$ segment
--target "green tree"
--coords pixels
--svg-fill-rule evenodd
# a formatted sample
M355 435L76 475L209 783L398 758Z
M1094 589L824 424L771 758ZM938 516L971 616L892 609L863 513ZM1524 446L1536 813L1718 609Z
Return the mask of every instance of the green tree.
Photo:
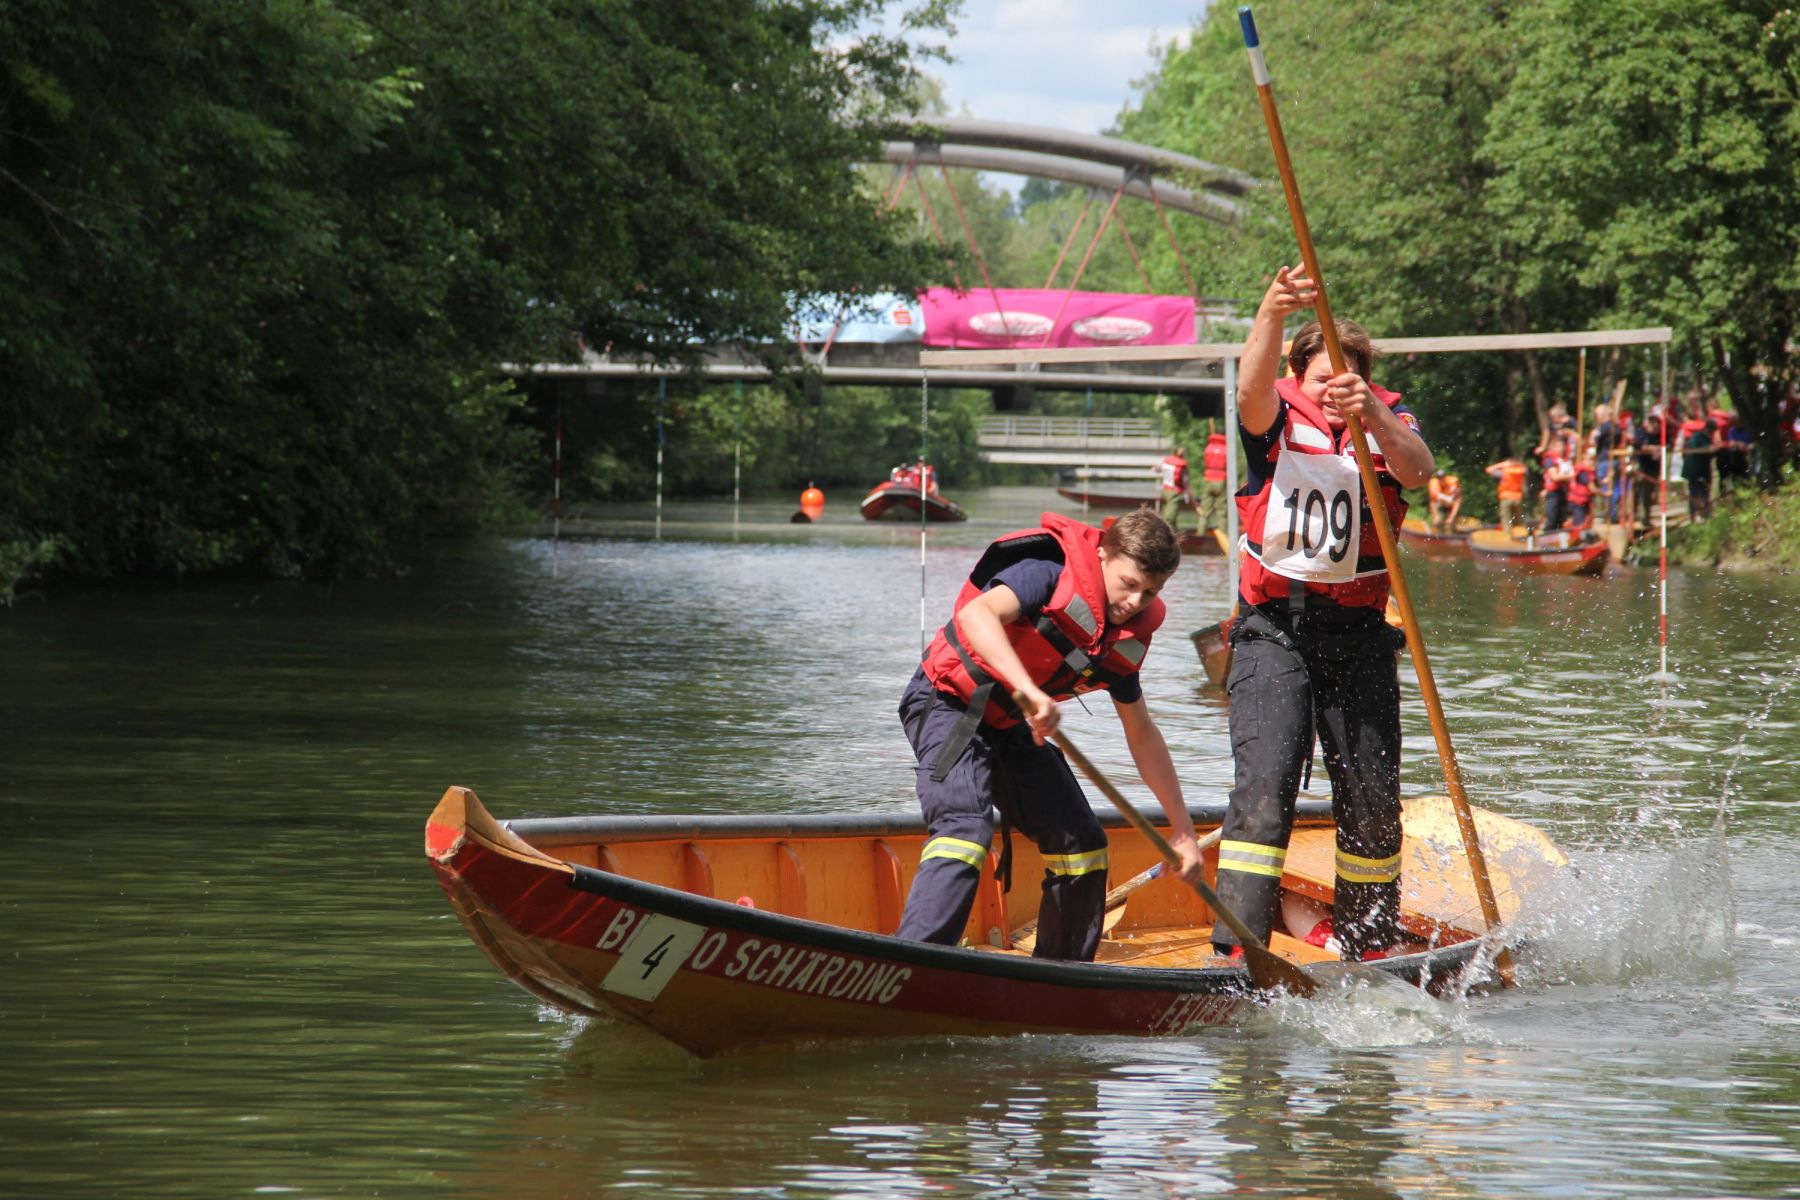
M1545 290L1573 281L1604 300L1607 324L1668 324L1727 391L1758 440L1765 485L1776 483L1783 456L1777 408L1797 380L1791 351L1800 298L1800 16L1773 4L1704 0L1537 0L1517 29L1519 64L1514 82L1493 114L1483 156L1495 171L1490 208L1506 241L1520 249L1521 275Z
M410 5L393 0L174 0L97 9L56 0L18 0L0 9L0 263L9 302L0 308L0 563L15 574L47 565L86 576L227 569L324 574L380 569L423 533L469 526L508 502L523 436L505 423L518 399L495 372L499 363L568 357L576 330L591 344L679 357L694 343L775 335L793 294L913 286L929 258L863 194L845 164L866 151L874 118L902 106L917 49L902 39L861 35L885 0L789 0L781 5L664 5L645 0ZM943 21L943 3L929 0L911 15L921 29Z

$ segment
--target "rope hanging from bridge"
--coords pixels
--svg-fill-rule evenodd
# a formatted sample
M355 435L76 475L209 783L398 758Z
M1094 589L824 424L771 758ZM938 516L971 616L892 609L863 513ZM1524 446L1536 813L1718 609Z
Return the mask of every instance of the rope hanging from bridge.
M1010 333L1011 327L997 290L994 286L984 257L980 251L958 194L950 177L948 168L940 162L940 170L947 190L951 198L968 245L995 306L1001 316L1002 328Z

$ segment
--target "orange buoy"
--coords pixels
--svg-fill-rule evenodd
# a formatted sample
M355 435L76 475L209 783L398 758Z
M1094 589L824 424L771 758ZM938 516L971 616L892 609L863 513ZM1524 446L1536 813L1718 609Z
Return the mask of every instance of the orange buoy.
M822 509L825 504L825 496L822 491L814 486L810 486L801 493L800 504L802 510L813 509Z

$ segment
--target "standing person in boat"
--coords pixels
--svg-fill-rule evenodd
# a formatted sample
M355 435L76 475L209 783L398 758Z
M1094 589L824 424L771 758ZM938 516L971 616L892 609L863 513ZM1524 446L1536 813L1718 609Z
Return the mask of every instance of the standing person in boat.
M1596 406L1594 427L1587 436L1586 448L1592 459L1595 477L1594 490L1603 499L1599 507L1603 518L1609 521L1614 519L1615 506L1611 502L1611 483L1615 464L1613 453L1618 441L1618 429L1609 404L1603 403Z
M1514 455L1485 468L1485 473L1497 479L1497 497L1499 509L1498 528L1510 533L1514 525L1522 519L1524 494L1527 471L1525 463Z
M1189 464L1181 447L1177 443L1164 457L1159 466L1161 484L1160 493L1162 518L1173 528L1179 529L1179 515L1182 507L1189 499Z
M1595 492L1595 462L1592 452L1587 452L1574 465L1565 486L1568 507L1567 524L1571 531L1579 533L1586 529L1590 521L1592 498Z
M1427 486L1430 524L1434 533L1453 533L1460 513L1462 495L1459 477L1440 469L1435 471Z
M1562 528L1568 516L1568 485L1573 472L1573 464L1569 457L1566 442L1558 435L1552 438L1547 449L1542 452L1543 487L1542 530L1548 532Z
M1349 370L1334 376L1318 322L1300 329L1287 354L1293 377L1278 378L1285 318L1316 303L1318 292L1303 268L1281 268L1260 305L1240 359L1239 425L1248 471L1238 501L1245 548L1240 569L1239 618L1230 634L1235 653L1227 684L1235 778L1218 859L1217 894L1264 939L1276 920L1280 881L1301 783L1317 732L1332 786L1337 850L1333 926L1311 931L1322 944L1332 935L1347 960L1380 955L1396 944L1402 835L1399 804L1400 702L1396 662L1397 634L1383 619L1390 583L1344 418L1352 413L1364 423L1383 505L1396 528L1406 512L1401 488L1422 486L1433 474L1434 458L1400 397L1368 382L1375 351L1366 332L1348 320L1336 323ZM1213 927L1215 949L1232 954L1238 941L1221 923Z
M1168 748L1143 699L1137 671L1166 610L1158 594L1181 560L1175 532L1157 513L1140 508L1120 518L1104 533L1060 514L1044 513L1042 527L1007 535L987 547L960 593L951 619L935 637L900 701L900 721L917 757L916 785L929 833L897 933L904 938L954 945L963 933L998 818L1003 842L995 874L1009 887L1012 825L1034 840L1045 861L1035 957L1092 962L1102 933L1107 872L1107 838L1059 749L1045 742L1060 724L1057 702L1082 692L1108 688L1138 771L1167 816L1184 880L1201 879L1201 856ZM1026 713L1014 704L1012 692L1023 694Z

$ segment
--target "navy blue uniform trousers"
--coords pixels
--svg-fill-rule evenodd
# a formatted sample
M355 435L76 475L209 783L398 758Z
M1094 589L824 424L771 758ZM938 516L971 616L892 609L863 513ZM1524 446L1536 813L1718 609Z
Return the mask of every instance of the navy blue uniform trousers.
M1295 616L1282 604L1248 608L1232 628L1233 660L1227 683L1235 781L1223 830L1217 890L1221 900L1266 942L1276 918L1281 863L1293 826L1302 770L1312 750L1315 727L1331 782L1338 854L1333 926L1347 959L1391 945L1397 936L1401 831L1399 797L1400 707L1395 655L1399 640L1378 609L1315 604ZM1215 927L1214 945L1227 949L1238 941L1222 924Z
M959 942L974 901L982 863L994 836L997 804L1006 806L1017 829L1031 838L1054 867L1045 871L1034 957L1091 962L1101 937L1106 885L1106 836L1060 751L1052 745L1035 745L1025 724L1003 730L981 723L939 781L932 777L939 750L966 709L956 697L938 692L920 671L904 691L899 710L902 726L917 757L916 788L930 835L897 932L903 938L953 945Z

